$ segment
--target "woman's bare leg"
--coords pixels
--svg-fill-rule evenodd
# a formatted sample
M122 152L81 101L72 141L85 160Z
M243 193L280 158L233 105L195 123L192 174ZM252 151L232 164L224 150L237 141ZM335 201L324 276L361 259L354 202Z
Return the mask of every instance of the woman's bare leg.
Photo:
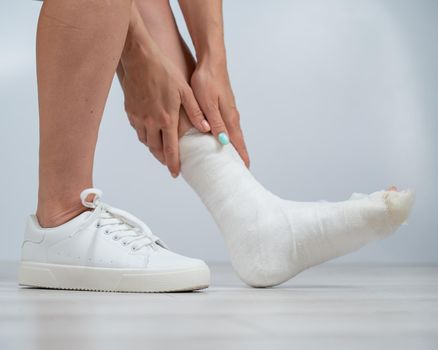
M131 0L45 0L39 18L37 37L37 65L40 123L39 186L37 216L41 225L45 227L57 226L67 221L84 210L79 200L79 193L84 189L92 186L92 177L93 161L99 126L112 79L123 48L129 23Z
M178 29L168 0L142 0L136 2L139 11L145 23L150 34L156 43L167 57L179 68L186 78L188 82L196 66L196 62L190 51L181 36ZM193 127L184 110L182 108L180 113L179 136L182 137L187 131Z

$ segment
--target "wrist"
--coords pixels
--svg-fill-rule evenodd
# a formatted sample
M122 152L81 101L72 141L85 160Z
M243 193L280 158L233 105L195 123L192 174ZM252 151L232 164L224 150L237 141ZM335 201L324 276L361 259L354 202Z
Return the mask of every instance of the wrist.
M148 62L159 61L161 60L160 56L160 52L158 48L155 43L148 39L147 35L141 31L134 30L128 33L123 50L121 56L121 61L123 65L127 65L129 66L139 64L148 64Z
M226 65L226 52L224 39L223 32L219 30L210 30L205 31L202 35L197 36L193 35L193 41L196 53L196 57L199 64L203 64L204 62L208 62L209 64L222 65Z
M227 61L226 56L225 47L220 48L216 46L214 49L208 49L200 50L199 54L197 51L197 65L198 69L205 69L217 71L218 70L227 70Z
M159 51L157 46L152 39L149 34L144 24L142 19L138 13L136 8L134 5L128 29L124 47L121 55L122 61L127 58L134 56L141 56L145 59L156 57Z

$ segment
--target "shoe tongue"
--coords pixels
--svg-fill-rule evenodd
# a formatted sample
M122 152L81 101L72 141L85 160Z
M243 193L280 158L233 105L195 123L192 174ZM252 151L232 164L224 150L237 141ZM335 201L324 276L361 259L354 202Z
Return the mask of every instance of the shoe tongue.
M100 216L102 217L100 218L106 218L111 219L109 218L113 218L115 217L108 212L109 211L103 210Z
M103 210L100 215L101 219L107 219L110 223L112 219L113 220L115 221L113 223L118 225L119 227L120 228L134 230L134 227L123 221L125 220L123 220L106 210ZM120 220L123 222L118 223L118 220Z

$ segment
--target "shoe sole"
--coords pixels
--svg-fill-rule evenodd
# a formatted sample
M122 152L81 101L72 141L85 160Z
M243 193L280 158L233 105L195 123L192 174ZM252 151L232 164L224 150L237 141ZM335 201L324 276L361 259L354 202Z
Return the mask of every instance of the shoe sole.
M158 270L101 268L67 265L53 264L30 262L21 262L19 270L19 284L23 286L54 289L93 291L112 292L139 292L148 293L193 291L207 288L210 283L210 271L206 264L187 269L178 269L162 271Z

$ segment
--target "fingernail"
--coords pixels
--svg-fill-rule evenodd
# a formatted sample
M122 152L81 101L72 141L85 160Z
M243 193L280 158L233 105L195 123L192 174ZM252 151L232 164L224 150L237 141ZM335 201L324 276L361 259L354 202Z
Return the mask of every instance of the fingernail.
M209 123L205 120L204 119L201 123L201 126L204 131L207 132L211 130Z
M175 173L171 173L171 174L173 178L177 178L178 175Z
M227 145L229 143L229 139L227 134L224 132L222 132L218 134L218 138L219 142L223 145Z

